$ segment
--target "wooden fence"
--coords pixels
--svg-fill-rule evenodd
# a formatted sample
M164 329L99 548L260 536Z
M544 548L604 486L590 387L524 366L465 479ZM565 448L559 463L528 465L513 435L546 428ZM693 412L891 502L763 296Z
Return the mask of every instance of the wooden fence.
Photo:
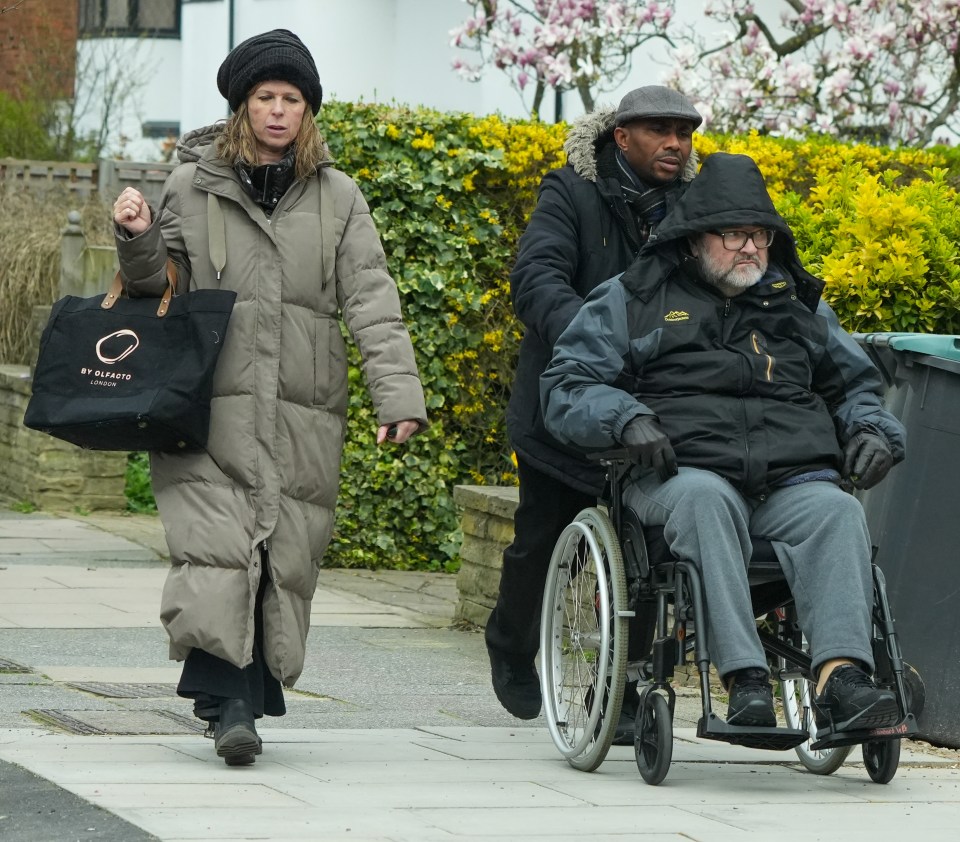
M66 190L82 198L86 198L96 191L108 200L115 196L126 186L133 186L140 190L150 202L155 203L159 198L162 185L176 164L155 162L137 162L109 159L100 159L96 162L31 161L3 158L0 162L0 182L32 190Z

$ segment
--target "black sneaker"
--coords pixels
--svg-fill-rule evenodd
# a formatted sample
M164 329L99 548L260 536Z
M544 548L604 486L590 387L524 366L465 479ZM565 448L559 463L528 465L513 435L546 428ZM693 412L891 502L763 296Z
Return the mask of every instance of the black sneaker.
M773 700L772 688L769 682L767 672L760 668L745 668L733 672L727 679L733 679L729 691L729 702L726 722L730 725L745 727L775 727L777 723Z
M835 730L863 730L894 726L900 720L900 710L893 690L877 687L872 678L856 665L844 664L834 668L825 684L822 693L815 695L812 704L815 722L818 728L826 728L832 724Z
M533 719L539 715L542 701L540 682L532 660L519 662L508 658L492 649L488 649L491 666L492 684L497 697L503 707L515 717L526 720Z

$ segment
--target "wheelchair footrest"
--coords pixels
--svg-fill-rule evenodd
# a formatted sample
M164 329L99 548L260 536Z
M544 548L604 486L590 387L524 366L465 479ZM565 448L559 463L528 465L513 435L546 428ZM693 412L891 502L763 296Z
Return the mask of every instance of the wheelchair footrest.
M866 729L842 731L832 731L828 728L817 730L814 742L810 745L810 750L820 750L880 741L897 740L916 734L917 729L916 719L912 713L895 726L873 729Z
M698 722L697 737L717 740L750 748L784 751L792 749L809 740L809 732L805 730L775 727L732 726L715 714L711 713L708 720L702 717Z

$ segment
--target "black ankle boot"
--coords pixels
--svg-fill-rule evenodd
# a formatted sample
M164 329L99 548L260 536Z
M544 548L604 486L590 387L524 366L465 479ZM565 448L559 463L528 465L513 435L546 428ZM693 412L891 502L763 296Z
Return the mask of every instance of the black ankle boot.
M262 743L256 732L253 708L248 702L240 699L224 699L220 705L219 721L215 725L215 746L217 755L224 758L227 765L249 765L255 762L255 756L262 753Z

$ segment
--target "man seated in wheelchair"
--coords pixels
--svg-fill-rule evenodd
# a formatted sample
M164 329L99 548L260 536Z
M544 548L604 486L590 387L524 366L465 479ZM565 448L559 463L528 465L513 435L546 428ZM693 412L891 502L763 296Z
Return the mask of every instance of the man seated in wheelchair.
M905 429L881 404L882 381L878 371L821 298L824 284L801 267L791 229L774 208L757 165L748 156L714 153L627 271L599 286L559 340L540 385L547 429L561 441L588 449L626 448L635 465L622 499L646 525L661 525L673 555L695 563L703 577L710 656L729 693L728 724L755 727L776 726L769 671L753 617L747 574L752 534L771 541L797 606L801 626L809 642L816 685L814 715L817 727L850 730L889 727L900 718L895 694L873 682L871 546L862 505L848 490L872 488L904 455Z

